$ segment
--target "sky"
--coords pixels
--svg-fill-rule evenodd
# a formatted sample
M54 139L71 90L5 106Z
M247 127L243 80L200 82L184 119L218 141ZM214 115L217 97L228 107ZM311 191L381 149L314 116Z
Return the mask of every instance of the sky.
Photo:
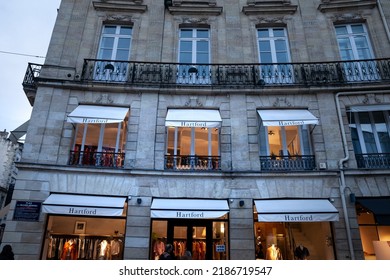
M0 98L0 131L13 131L25 122L29 120L31 114L32 108L23 90L22 84L25 73L29 63L43 64L49 44L57 14L57 9L59 8L61 0L16 0L8 1L0 0L0 7Z

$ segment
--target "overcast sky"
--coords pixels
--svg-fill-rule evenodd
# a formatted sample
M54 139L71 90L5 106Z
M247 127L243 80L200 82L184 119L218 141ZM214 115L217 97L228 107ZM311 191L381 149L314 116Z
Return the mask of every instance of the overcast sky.
M14 130L30 118L32 109L23 90L22 83L29 62L40 64L44 64L44 58L46 54L59 7L61 0L14 0L10 1L0 0L0 72L0 132L5 129L9 132Z

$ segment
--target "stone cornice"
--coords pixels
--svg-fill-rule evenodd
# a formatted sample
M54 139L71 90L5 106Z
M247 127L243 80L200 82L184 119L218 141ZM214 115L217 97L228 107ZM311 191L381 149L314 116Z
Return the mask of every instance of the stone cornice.
M94 1L93 4L94 8L99 11L110 11L121 12L140 13L144 13L147 9L147 5L141 5L142 1Z
M286 1L287 2L279 1L269 1L267 2L261 3L257 3L243 7L242 12L246 15L265 15L274 14L272 15L279 14L294 14L297 10L298 6L296 5L291 5L291 3Z
M348 11L352 10L355 11L360 8L361 9L370 9L375 8L377 4L376 0L323 0L321 4L319 5L318 10L323 13L327 12L342 11Z
M166 1L169 2L166 6L169 12L173 15L194 15L217 16L221 14L224 8L216 5L216 1L214 0L205 1L205 0L202 1L174 0L172 1Z

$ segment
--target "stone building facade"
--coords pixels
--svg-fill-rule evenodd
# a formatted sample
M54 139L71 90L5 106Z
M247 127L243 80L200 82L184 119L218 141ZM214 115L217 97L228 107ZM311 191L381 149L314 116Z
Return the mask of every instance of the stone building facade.
M261 1L244 0L164 1L146 0L118 1L62 0L44 65L29 65L23 85L33 108L5 232L2 241L13 244L16 259L156 259L164 243L173 243L178 256L187 248L198 259L298 259L294 252L301 244L310 249L309 259L355 259L382 258L381 242L389 241L389 209L385 206L390 196L389 167L390 96L389 85L390 4L385 1L360 0L352 1L313 0ZM75 252L69 241L96 247L100 253L91 255L89 251ZM369 213L366 221L362 221L363 213ZM107 244L111 245L111 251L103 251Z

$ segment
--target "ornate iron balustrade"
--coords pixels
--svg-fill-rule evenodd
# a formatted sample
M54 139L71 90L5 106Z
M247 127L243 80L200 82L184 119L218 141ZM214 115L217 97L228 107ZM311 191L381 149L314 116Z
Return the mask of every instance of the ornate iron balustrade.
M89 166L104 167L119 168L123 167L125 157L125 153L104 152L70 151L69 165Z
M315 157L311 155L309 156L303 156L297 155L299 156L260 156L261 171L291 171L310 170L314 170L316 167L315 161Z
M188 155L184 156L179 156L165 155L165 170L186 171L186 170L191 171L215 171L220 170L220 156L192 156Z
M390 167L390 153L371 153L369 154L355 154L355 156L357 163L358 168L377 169L389 169Z
M39 77L41 69L42 69L42 65L38 64L29 63L24 77L22 85L25 87L30 88L35 88L36 86L36 78Z
M88 81L118 83L123 83L152 86L178 86L182 85L203 86L231 86L254 87L293 85L310 86L315 85L319 86L354 83L390 81L390 59L381 59L350 61L299 63L261 64L190 64L147 62L121 61L86 59L84 65L81 80Z
M260 64L190 64L147 62L121 61L85 59L81 79L83 81L130 84L141 86L162 86L167 87L188 86L239 87L249 87L253 88L271 86L311 86L348 85L356 83L364 83L386 82L390 81L390 58L366 60L300 63ZM36 89L36 80L39 76L42 65L29 63L22 86L26 89Z

